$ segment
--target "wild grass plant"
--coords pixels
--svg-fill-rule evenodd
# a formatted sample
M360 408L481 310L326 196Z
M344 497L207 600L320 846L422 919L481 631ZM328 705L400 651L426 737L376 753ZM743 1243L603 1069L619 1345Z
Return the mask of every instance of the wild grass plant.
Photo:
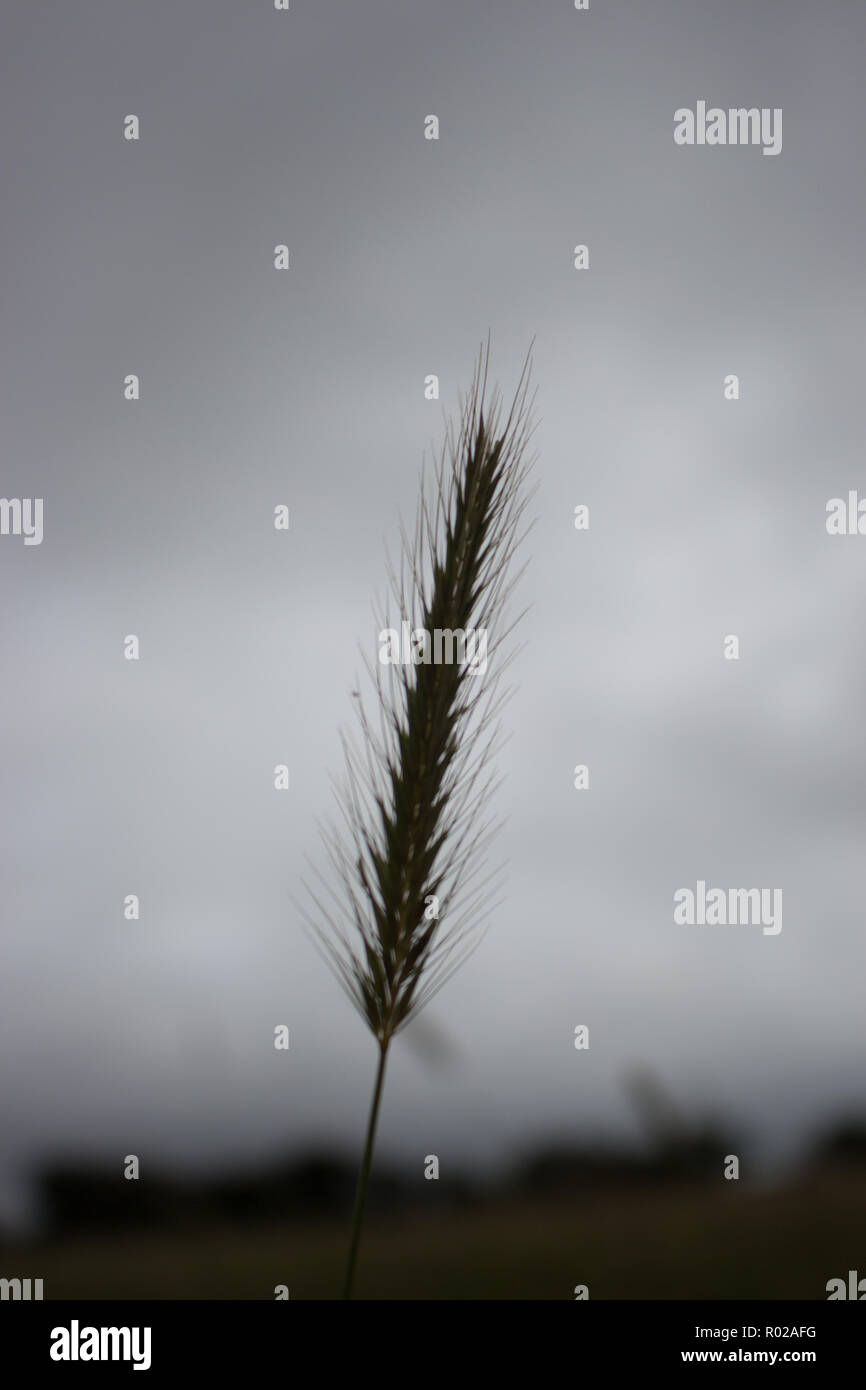
M512 573L514 555L524 535L533 400L529 396L531 360L528 356L507 415L498 389L488 394L489 342L479 355L470 390L460 404L459 426L449 422L430 488L424 470L414 532L402 529L399 567L388 563L389 597L380 616L382 630L409 622L412 632L486 632L485 670L468 662L423 660L423 645L413 647L415 660L385 664L364 654L369 683L367 696L354 690L357 730L342 736L346 775L335 787L340 813L337 823L321 828L331 874L318 873L304 915L315 941L376 1040L378 1060L353 1214L343 1298L351 1298L388 1053L393 1038L442 986L480 941L480 930L498 904L491 900L485 853L501 822L488 818L489 802L499 782L495 759L502 740L501 711L509 693L501 678L516 650L508 643L518 618L508 620L512 592L523 570Z

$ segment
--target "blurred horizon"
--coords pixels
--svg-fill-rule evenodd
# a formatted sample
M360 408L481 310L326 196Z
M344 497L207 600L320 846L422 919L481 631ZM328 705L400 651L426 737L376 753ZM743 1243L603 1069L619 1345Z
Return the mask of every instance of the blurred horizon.
M367 1298L571 1298L574 1278L591 1298L816 1299L842 1287L850 1294L849 1270L866 1229L866 1116L828 1132L798 1167L770 1185L755 1180L747 1149L729 1132L685 1125L654 1077L636 1077L635 1094L646 1127L642 1152L596 1144L553 1144L524 1153L505 1171L484 1177L449 1167L432 1177L431 1154L411 1165L376 1160L371 1180L359 1296ZM80 1162L56 1165L40 1174L40 1219L28 1233L0 1232L0 1261L6 1279L31 1279L38 1268L38 1298L333 1299L345 1252L358 1163L340 1154L311 1150L300 1158L229 1175L203 1169L180 1176L151 1169L136 1181ZM719 1181L722 1155L728 1180L731 1146L739 1150L742 1169L736 1181Z

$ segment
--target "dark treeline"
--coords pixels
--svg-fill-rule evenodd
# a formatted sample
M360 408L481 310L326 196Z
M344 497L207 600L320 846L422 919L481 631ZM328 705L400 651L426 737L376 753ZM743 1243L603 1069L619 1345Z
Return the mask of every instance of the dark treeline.
M352 1205L357 1159L322 1150L273 1164L267 1169L216 1177L196 1175L180 1178L165 1172L135 1181L125 1180L117 1167L111 1173L96 1166L57 1162L36 1176L42 1211L41 1236L58 1237L72 1234L210 1223L289 1219L301 1222L344 1217ZM581 1148L561 1144L539 1147L516 1162L506 1176L493 1180L457 1172L449 1165L437 1181L425 1180L421 1159L411 1166L377 1163L369 1196L371 1215L397 1216L421 1209L475 1206L520 1196L541 1196L617 1188L673 1184L719 1183L726 1155L737 1154L745 1168L748 1153L741 1139L713 1126L692 1130L657 1115L655 1138L640 1152L600 1144ZM840 1122L813 1146L802 1171L813 1172L839 1166L866 1167L866 1121Z

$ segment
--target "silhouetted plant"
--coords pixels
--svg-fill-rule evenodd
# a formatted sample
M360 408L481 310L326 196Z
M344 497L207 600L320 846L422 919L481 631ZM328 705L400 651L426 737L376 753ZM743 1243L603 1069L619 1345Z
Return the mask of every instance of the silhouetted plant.
M525 456L532 431L528 357L506 419L498 390L486 401L489 346L480 353L470 392L462 403L459 431L449 425L441 458L434 468L432 498L426 496L424 471L414 535L401 530L402 552L399 573L388 563L388 578L400 621L389 623L386 603L382 626L428 633L485 633L486 671L469 662L424 660L423 639L413 644L414 660L384 665L364 655L376 716L368 716L360 690L354 691L361 740L342 735L346 764L345 780L336 789L342 815L337 825L322 829L334 880L317 873L321 891L308 890L316 909L303 912L332 969L378 1042L378 1064L356 1196L343 1297L351 1295L388 1050L392 1038L431 997L479 942L479 928L498 904L489 900L490 875L480 878L487 846L499 823L484 820L485 809L499 780L494 761L501 740L502 674L514 653L503 650L515 622L506 625L505 612L517 575L509 574L529 496L524 484L532 460Z

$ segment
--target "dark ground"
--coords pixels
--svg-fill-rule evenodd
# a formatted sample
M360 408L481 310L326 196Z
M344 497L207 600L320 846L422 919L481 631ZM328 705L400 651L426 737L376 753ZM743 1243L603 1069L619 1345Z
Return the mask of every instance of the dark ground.
M740 1182L714 1180L590 1185L592 1190L565 1187L547 1195L522 1193L447 1204L431 1193L431 1210L414 1209L396 1217L374 1212L363 1237L356 1296L388 1299L572 1299L575 1284L587 1284L592 1299L826 1299L826 1282L855 1268L866 1274L866 1169L828 1166L775 1191L750 1190ZM203 1219L98 1233L79 1230L21 1249L7 1246L0 1253L0 1273L43 1278L45 1298L273 1299L276 1284L288 1284L291 1299L329 1299L338 1295L347 1240L347 1218L263 1219L252 1214L239 1219Z

